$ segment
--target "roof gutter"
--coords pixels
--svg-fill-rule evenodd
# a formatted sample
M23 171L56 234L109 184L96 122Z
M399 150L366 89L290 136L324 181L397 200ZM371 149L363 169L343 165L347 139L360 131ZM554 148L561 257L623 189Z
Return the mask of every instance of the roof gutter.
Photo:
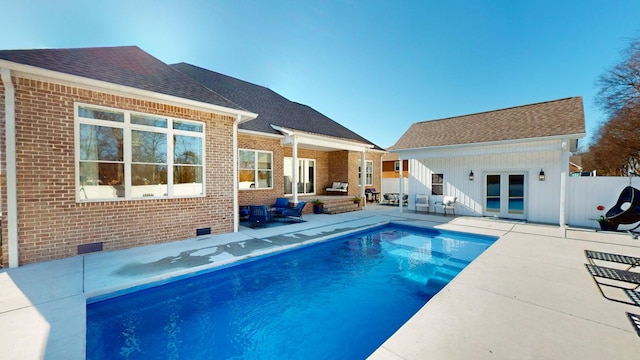
M258 114L243 110L230 108L222 106L184 98L141 89L88 78L40 68L33 66L12 62L5 60L0 60L0 68L6 68L14 71L14 75L18 76L21 75L43 79L53 79L73 86L82 85L98 91L106 91L122 95L129 96L134 95L142 99L165 103L173 105L187 107L205 111L221 113L227 115L233 116L240 115L240 123L255 119Z
M7 227L8 242L7 246L9 267L14 268L19 266L18 231L18 226L17 185L16 149L15 97L15 87L11 78L11 70L0 65L0 76L4 85L5 101L5 139L6 173L5 172L7 191L7 217L6 221Z

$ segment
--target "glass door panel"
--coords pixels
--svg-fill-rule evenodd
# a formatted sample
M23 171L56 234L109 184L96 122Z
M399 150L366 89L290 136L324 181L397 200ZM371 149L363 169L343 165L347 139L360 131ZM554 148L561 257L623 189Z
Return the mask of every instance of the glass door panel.
M508 191L509 195L508 202L508 212L511 214L524 214L524 175L509 175L509 180Z
M491 212L500 213L501 187L501 175L486 175L486 211Z
M297 166L298 176L298 180L296 184L297 194L315 194L315 160L311 159L298 159ZM293 187L293 173L292 158L288 157L284 157L284 186L285 194L292 195Z

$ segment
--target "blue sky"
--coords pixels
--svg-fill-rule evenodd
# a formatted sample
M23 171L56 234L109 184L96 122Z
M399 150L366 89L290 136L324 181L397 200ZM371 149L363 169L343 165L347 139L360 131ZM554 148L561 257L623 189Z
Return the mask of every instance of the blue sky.
M296 1L274 0L253 1L155 0L151 1L121 0L86 1L74 0L3 0L0 28L0 49L59 48L136 45L166 63L187 62L270 88L291 100L309 105L382 147L391 146L415 122L467 114L574 96L583 96L588 139L606 117L594 104L597 78L621 60L620 53L632 38L640 37L640 1L622 0L556 1L540 0L440 0L406 1L354 0Z

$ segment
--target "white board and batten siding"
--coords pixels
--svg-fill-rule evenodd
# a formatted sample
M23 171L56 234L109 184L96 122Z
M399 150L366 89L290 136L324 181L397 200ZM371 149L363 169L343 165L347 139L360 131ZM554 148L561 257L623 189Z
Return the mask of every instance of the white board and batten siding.
M598 228L599 226L596 220L599 216L603 215L616 204L619 196L623 189L627 186L632 186L640 190L640 178L636 177L570 177L568 181L567 198L567 224L571 226L593 228ZM638 224L631 225L620 225L619 230L631 229ZM597 208L600 204L605 207L605 211L598 211Z
M485 216L486 174L524 174L525 192L524 216L527 221L546 223L558 223L560 208L560 190L562 163L562 141L558 139L540 141L504 143L493 145L444 147L399 152L400 159L409 159L409 173L408 186L403 191L409 194L408 209L415 210L415 194L428 194L431 209L442 197L431 195L431 175L442 173L444 178L443 195L457 197L456 215ZM541 169L545 171L545 181L539 181L538 176ZM469 181L469 175L472 170L474 174L474 181Z

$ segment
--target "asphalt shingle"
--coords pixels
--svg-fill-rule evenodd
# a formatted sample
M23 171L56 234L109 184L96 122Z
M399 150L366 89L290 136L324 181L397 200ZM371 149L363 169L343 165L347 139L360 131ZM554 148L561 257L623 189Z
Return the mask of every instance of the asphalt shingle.
M7 50L0 50L0 59L63 73L154 92L239 110L245 109L219 95L197 82L135 46L123 46L121 47L105 47L61 49Z
M390 149L396 150L421 148L439 146L481 143L510 140L539 138L552 136L584 134L585 128L582 97L572 97L563 99L461 116L414 123Z
M321 113L306 105L291 101L268 88L186 63L178 63L171 66L193 78L193 79L233 102L259 115L255 120L241 124L239 128L243 129L272 134L280 134L272 128L271 124L283 127L315 134L333 137L370 144L371 142ZM375 149L382 150L382 149L374 144Z

